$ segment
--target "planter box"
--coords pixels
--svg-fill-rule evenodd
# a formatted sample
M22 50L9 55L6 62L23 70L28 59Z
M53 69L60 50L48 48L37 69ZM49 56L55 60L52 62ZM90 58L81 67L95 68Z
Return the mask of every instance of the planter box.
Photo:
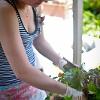
M67 4L63 4L51 3L43 3L41 6L42 13L45 14L52 16L55 16L64 18L66 14L67 9L68 9L66 5Z

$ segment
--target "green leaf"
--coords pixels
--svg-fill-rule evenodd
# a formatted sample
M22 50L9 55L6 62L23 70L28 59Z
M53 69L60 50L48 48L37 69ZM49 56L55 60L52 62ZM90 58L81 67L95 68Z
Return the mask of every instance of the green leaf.
M96 96L96 100L100 100L100 88L97 88Z
M64 96L64 100L72 100L72 96Z
M96 88L97 89L96 85L92 82L89 82L88 86L88 90L93 93L96 93L97 92Z

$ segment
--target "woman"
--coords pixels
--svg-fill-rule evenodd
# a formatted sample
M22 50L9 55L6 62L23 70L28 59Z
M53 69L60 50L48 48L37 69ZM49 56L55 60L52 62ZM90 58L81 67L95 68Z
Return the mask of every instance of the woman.
M80 92L68 86L66 87L65 85L50 78L36 68L35 63L35 55L33 50L32 45L43 55L45 56L52 61L62 69L63 69L63 65L67 64L67 62L61 58L55 53L47 42L44 38L43 34L41 32L41 26L38 20L38 17L36 13L35 8L36 7L44 1L42 0L0 0L0 100L45 100L44 94L46 94L41 90L45 90L47 91L64 95L72 95L74 99L75 98L80 100L82 96L82 92Z

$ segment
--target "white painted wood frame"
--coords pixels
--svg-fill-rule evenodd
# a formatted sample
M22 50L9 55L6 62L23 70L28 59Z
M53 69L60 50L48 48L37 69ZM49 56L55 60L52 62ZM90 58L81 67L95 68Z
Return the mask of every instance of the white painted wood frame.
M83 0L73 0L73 63L78 64L80 67L81 63L81 58L82 44L82 23L83 19L82 21L83 17L82 19L83 9Z

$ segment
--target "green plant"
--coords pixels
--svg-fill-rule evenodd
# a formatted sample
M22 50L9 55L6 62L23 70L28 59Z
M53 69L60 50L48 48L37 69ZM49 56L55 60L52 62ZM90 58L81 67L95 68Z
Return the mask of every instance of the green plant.
M83 0L83 34L88 34L98 38L100 38L100 4L99 0Z
M88 100L100 100L100 67L93 69L92 69L87 72L81 67L82 68L71 68L63 73L60 73L57 78L58 80L59 81L74 88L78 90L83 91L86 96ZM72 97L65 96L61 96L56 94L56 95L54 93L54 97L55 96L59 96L63 98L60 100L72 100ZM51 99L46 99L49 100Z

